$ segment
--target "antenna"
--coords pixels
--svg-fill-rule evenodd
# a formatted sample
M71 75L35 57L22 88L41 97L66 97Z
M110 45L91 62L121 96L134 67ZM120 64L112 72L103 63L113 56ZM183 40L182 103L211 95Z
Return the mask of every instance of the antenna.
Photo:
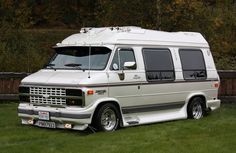
M91 56L90 58L91 54L91 45L89 45L89 65L88 78L90 78L90 74L91 64Z

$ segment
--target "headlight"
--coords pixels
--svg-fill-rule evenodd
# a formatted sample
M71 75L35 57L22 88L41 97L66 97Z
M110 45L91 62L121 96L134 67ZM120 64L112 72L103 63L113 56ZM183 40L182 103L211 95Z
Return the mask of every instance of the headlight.
M30 97L27 95L19 95L19 98L20 102L30 102Z
M31 88L27 87L20 86L19 89L19 93L28 93L29 95L30 90L30 89Z
M30 102L29 91L30 93L30 88L29 87L25 87L21 86L19 88L19 98L20 102Z
M83 103L81 99L66 99L66 104L69 106L82 106Z
M66 98L67 96L66 101L66 105L71 106L82 106L83 104L83 95L84 97L83 92L81 89L66 89Z
M82 90L78 89L66 89L66 96L82 96Z

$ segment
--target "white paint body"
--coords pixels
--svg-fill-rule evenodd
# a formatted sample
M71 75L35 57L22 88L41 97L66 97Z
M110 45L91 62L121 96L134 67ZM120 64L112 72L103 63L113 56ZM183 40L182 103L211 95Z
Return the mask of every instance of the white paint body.
M189 32L177 32L173 33L150 30L134 27L122 27L119 29L103 28L81 29L88 31L85 33L81 33L70 36L57 45L57 47L74 46L101 46L111 48L112 52L106 67L103 71L90 71L90 79L88 76L89 71L75 70L63 70L43 69L23 79L20 86L39 87L49 87L82 89L85 94L85 106L81 107L72 106L64 107L36 106L30 103L19 103L19 109L27 110L36 112L41 111L46 111L52 113L83 114L91 114L90 118L80 119L57 117L51 117L51 120L56 122L57 128L64 128L64 124L69 123L74 124L73 129L84 130L87 126L91 124L94 112L98 105L105 102L113 102L118 103L122 118L122 126L127 126L152 123L171 120L182 119L187 119L187 106L189 101L193 96L200 95L205 97L206 101L206 108L217 109L220 105L220 101L217 97L218 92L218 88L214 87L214 83L220 82L208 44L201 34ZM142 48L168 48L171 53L173 61L175 74L175 79L173 83L163 83L149 84L146 78L144 60L142 54ZM208 81L198 82L185 82L183 76L182 68L178 51L181 48L202 49L206 67ZM119 72L110 70L111 63L115 52L118 48L132 48L135 54L137 70L124 70L125 79L121 81L118 75ZM185 103L181 108L160 110L154 110L145 112L123 113L122 108L135 107L162 104L169 104L182 101ZM38 119L38 114L26 114L18 112L18 114L22 119L22 124L28 124L28 119ZM105 94L98 94L95 92L92 96L85 93L90 89L95 91L100 90L105 90ZM216 80L211 81L212 78Z

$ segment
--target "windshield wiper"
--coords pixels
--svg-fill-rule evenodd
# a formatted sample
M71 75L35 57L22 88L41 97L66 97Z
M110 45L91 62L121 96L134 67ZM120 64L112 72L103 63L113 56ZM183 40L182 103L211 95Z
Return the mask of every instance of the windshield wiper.
M46 64L45 67L48 67L55 70L57 69L52 66L55 66L55 64L48 63L50 64Z
M80 69L81 69L81 66L80 68L81 64L71 63L63 65L69 67L74 67Z

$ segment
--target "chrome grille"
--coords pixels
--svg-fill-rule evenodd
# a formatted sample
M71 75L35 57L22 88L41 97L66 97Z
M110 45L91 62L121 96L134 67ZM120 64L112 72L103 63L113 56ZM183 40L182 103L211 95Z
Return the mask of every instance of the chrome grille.
M66 90L61 88L56 88L38 87L30 87L30 102L34 104L38 104L53 105L66 105L66 100L65 95L66 97Z

